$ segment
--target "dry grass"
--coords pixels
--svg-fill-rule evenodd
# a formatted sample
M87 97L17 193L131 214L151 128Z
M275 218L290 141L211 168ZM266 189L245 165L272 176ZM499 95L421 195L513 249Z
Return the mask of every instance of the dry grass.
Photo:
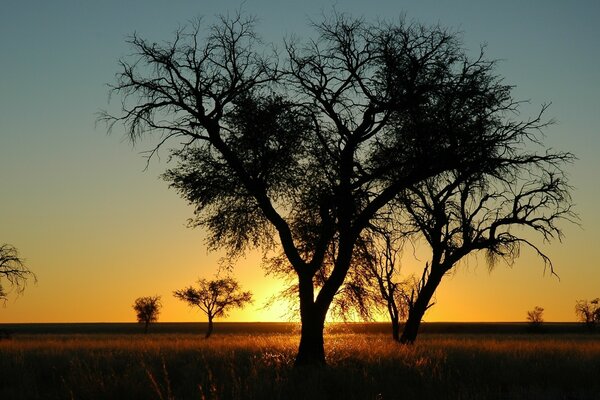
M328 367L316 370L291 368L299 338L294 334L262 334L254 335L232 334L215 336L208 340L192 334L19 335L11 340L0 341L0 399L339 399L437 399L441 398L458 399L595 399L600 391L600 335L424 335L415 346L399 346L383 334L334 333L327 336Z

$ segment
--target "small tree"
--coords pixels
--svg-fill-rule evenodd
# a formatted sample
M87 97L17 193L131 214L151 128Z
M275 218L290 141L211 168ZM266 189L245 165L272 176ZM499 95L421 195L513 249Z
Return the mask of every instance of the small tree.
M23 291L29 278L36 279L34 274L26 267L22 259L19 255L18 251L14 246L7 244L2 244L0 247L0 301L6 301L7 299L8 293L2 285L2 281L3 277L7 281L9 285L19 293Z
M146 297L140 297L136 299L133 305L133 309L135 310L137 318L139 323L144 323L144 333L147 333L148 331L149 324L157 321L162 305L160 301L161 296L148 296Z
M534 330L539 330L544 321L543 316L544 308L539 306L535 306L533 310L527 312L527 320L530 324L531 329Z
M361 252L357 258L359 275L363 278L360 282L366 288L365 290L377 299L375 303L378 309L386 309L391 324L393 340L400 341L400 323L407 319L412 299L410 292L414 292L414 288L416 284L414 277L409 277L401 280L399 255L402 249L403 233L400 237L393 235L392 230L378 230L373 226L369 235L364 235L361 244Z
M213 319L217 317L226 317L230 309L237 308L242 308L248 303L252 303L252 293L248 291L242 292L238 282L230 277L212 280L199 279L197 288L191 286L173 292L174 297L186 302L190 306L195 306L208 316L208 326L205 338L209 337L213 330Z
M575 312L578 318L581 322L585 323L586 327L591 331L595 330L596 325L600 322L600 298L596 298L591 301L585 300L577 300L575 308Z

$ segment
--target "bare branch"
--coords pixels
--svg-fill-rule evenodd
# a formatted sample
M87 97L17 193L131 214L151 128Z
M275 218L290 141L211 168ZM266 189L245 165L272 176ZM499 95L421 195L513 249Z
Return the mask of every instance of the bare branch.
M23 292L29 279L33 279L36 283L36 275L27 268L17 249L13 246L8 244L2 244L0 247L0 300L6 302L11 289L15 290L19 294ZM3 287L2 280L7 281L9 286L8 290Z

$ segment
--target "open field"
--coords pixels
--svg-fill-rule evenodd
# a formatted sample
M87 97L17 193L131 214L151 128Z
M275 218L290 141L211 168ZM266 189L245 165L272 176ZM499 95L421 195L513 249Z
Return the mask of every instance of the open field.
M143 332L143 325L136 323L0 323L0 332L9 332L16 335L31 334L135 334ZM520 334L529 332L529 324L521 322L485 323L423 322L420 328L420 333L445 334ZM299 324L282 322L215 322L215 334L293 334L299 332ZM329 333L352 333L387 334L392 332L388 322L371 322L367 323L329 323L326 328ZM150 333L175 334L185 334L204 333L208 323L197 322L184 323L176 322L161 322L150 325ZM588 333L584 325L580 323L569 322L563 323L546 322L543 326L544 333L559 334Z
M292 369L298 338L294 324L218 324L215 336L206 341L200 336L201 324L157 324L149 335L139 334L139 326L132 324L54 324L16 325L0 324L0 329L13 331L13 338L0 341L0 399L373 399L598 399L600 394L600 334L583 334L575 324L549 325L545 334L526 334L522 324L429 324L415 345L407 347L392 343L383 324L334 325L330 329L325 341L329 367L315 370Z

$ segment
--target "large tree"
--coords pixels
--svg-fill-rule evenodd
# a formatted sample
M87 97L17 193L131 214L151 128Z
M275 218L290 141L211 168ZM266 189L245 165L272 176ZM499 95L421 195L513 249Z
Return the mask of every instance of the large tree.
M254 20L242 17L222 18L205 32L199 22L177 32L171 43L157 44L134 35L130 41L136 55L121 61L121 69L112 90L122 96L122 114L104 116L111 125L122 121L132 141L144 135L158 134L160 139L149 155L155 154L169 139L179 137L181 146L172 153L179 163L165 177L196 209L193 224L207 228L211 248L227 248L234 256L253 246L268 251L280 245L290 270L297 275L302 330L296 365L325 363L323 332L326 313L352 266L360 236L374 218L410 186L460 166L476 170L512 153L529 133L530 126L517 124L509 118L516 105L511 96L511 89L493 74L494 63L482 57L468 58L458 35L437 26L429 27L400 20L396 23L371 23L337 14L312 25L317 35L306 41L286 41L284 52L269 54L254 32ZM331 258L321 285L315 287L315 278Z
M0 247L0 301L7 301L8 292L2 284L3 279L7 282L10 287L20 293L24 290L28 279L36 279L34 274L29 270L20 256L18 251L14 246L7 244L2 244Z

